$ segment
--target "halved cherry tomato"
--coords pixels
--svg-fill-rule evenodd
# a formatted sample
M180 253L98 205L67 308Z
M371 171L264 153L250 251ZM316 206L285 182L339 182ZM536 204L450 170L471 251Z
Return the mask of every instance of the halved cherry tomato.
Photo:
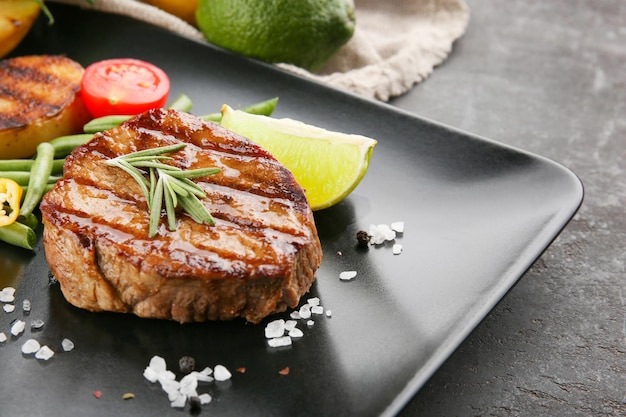
M164 71L152 64L141 60L129 58L119 58L96 62L86 67L81 84L81 93L84 103L93 117L100 117L110 115L135 115L153 108L164 107L170 91L170 80Z

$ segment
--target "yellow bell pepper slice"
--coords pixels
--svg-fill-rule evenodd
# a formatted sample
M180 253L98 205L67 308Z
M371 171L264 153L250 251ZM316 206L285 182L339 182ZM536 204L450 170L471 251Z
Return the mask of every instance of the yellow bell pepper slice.
M0 178L0 226L4 226L9 225L15 222L19 216L21 199L23 191L22 187L16 182L10 179L4 178Z

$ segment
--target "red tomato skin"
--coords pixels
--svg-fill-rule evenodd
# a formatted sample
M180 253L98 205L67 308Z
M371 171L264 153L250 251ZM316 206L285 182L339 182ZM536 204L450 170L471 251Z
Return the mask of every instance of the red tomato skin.
M95 118L111 115L135 115L153 108L165 107L170 90L170 79L163 70L152 64L141 60L130 58L116 58L96 62L86 67L81 84L81 95L90 114Z

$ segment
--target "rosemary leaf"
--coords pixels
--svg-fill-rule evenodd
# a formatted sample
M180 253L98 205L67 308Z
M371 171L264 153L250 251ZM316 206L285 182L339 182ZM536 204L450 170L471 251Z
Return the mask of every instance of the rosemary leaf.
M172 190L176 194L180 195L181 197L185 197L189 195L190 193L187 189L186 183L181 186L182 185L178 185L182 183L179 180L173 177L169 176L167 176L167 184Z
M152 205L150 208L149 236L150 237L154 237L157 231L160 219L164 192L163 187L163 178L158 178L156 185L152 190Z
M203 198L207 196L204 192L197 184L190 180L186 178L178 178L174 177L178 181L177 184L182 187L186 189L189 193L196 195L198 197Z
M206 208L198 199L195 195L191 195L183 198L179 198L179 203L185 210L196 222L201 223L205 223L210 225L214 225L214 220L213 218Z
M176 230L176 219L175 208L177 204L177 199L176 194L171 188L167 186L167 180L163 177L163 183L165 184L164 191L164 199L165 203L168 226L171 231Z
M184 143L156 148L147 149L119 156L104 163L109 165L119 167L130 175L140 186L145 196L150 214L149 229L149 236L154 237L157 232L161 217L163 205L165 205L165 212L169 229L174 231L176 227L176 208L179 204L196 222L214 225L214 219L199 198L205 198L206 194L199 185L189 179L216 174L220 172L220 168L204 168L189 170L184 170L178 167L163 162L175 159L164 154L180 150L186 146ZM148 170L148 179L144 174Z
M155 189L157 180L156 174L156 170L154 169L150 169L149 171L150 185L150 190L151 190ZM150 192L147 200L148 202L148 207L151 208L152 206L152 195Z
M203 168L191 170L186 170L178 172L173 173L170 175L180 178L196 178L204 176L212 175L220 172L220 168L209 167L211 168Z
M178 151L182 149L186 146L183 142L182 144L177 144L171 145L155 148L151 148L135 152L118 157L119 158L127 158L125 159L132 158L142 156L156 156Z

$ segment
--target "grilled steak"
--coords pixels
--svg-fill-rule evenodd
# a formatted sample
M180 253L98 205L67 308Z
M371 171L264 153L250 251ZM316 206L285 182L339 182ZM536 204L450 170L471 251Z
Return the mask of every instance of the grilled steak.
M60 136L82 132L82 127L90 118L79 93L81 80L84 70L77 62L63 56L36 55L12 58L0 61L0 154L2 158L26 158L35 155L37 144Z
M75 150L68 158L64 168L64 176L44 198L40 206L43 218L45 252L50 268L60 283L65 298L73 305L93 311L131 312L142 317L172 319L181 322L230 319L241 317L255 324L268 315L297 305L301 296L309 290L321 261L321 247L310 208L303 191L290 172L268 153L252 142L219 126L173 110L155 109L133 118L119 127L95 136L93 140ZM149 239L149 215L146 201L138 184L123 170L104 164L105 160L143 149L165 146L182 142L188 144L184 149L172 154L172 164L185 170L213 166L221 169L221 173L193 180L207 193L207 198L202 200L215 219L215 226L197 223L185 213L178 213L176 230L170 232L163 218L156 236Z

